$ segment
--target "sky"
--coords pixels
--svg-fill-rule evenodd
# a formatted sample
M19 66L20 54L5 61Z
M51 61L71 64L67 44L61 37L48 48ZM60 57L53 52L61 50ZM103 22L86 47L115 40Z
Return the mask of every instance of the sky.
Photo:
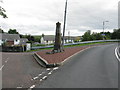
M2 19L4 18L0 17L0 25L3 30L7 32L10 28L15 29L21 34L27 35L26 34L36 35L40 35L43 33L46 35L55 35L56 25L57 21L61 23L61 33L63 29L63 19L64 15L65 1L67 0L3 0L3 3L0 3L0 5L6 9L6 13L8 17L7 19ZM105 22L105 31L109 31L111 32L114 30L112 29L118 28L118 1L120 0L68 0L67 16L66 27L65 35L68 35L68 32L70 32L70 35L73 36L80 36L84 34L87 30L91 30L93 32L102 32L103 30L103 21L108 21L110 22Z

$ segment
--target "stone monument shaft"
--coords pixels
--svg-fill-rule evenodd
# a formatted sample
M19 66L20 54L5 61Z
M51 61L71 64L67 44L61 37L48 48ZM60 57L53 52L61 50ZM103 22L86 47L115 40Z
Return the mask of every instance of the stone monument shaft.
M55 39L54 50L57 50L58 52L61 51L61 23L57 22L56 25L56 32Z

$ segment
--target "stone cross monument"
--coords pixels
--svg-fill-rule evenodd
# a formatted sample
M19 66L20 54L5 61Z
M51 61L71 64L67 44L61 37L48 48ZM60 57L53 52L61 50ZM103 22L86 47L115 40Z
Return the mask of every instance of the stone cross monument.
M57 22L56 25L56 29L55 42L53 51L57 52L61 52L61 23Z
M54 48L51 52L47 52L47 54L51 54L58 53L64 51L62 50L61 41L61 23L57 22L56 25L56 32L55 39Z

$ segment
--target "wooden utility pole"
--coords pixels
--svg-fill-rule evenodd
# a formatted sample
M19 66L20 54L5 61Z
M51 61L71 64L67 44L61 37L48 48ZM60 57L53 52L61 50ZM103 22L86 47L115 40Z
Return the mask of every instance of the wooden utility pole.
M62 48L64 51L64 45L65 35L65 31L66 19L67 7L67 0L66 0L65 7L64 20L63 31L62 44Z

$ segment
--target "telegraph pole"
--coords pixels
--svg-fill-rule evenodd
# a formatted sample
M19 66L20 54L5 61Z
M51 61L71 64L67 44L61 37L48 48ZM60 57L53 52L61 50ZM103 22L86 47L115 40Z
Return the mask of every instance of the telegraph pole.
M65 7L64 20L63 31L62 44L62 48L64 51L64 45L65 35L65 31L66 19L67 7L67 0L66 0Z

